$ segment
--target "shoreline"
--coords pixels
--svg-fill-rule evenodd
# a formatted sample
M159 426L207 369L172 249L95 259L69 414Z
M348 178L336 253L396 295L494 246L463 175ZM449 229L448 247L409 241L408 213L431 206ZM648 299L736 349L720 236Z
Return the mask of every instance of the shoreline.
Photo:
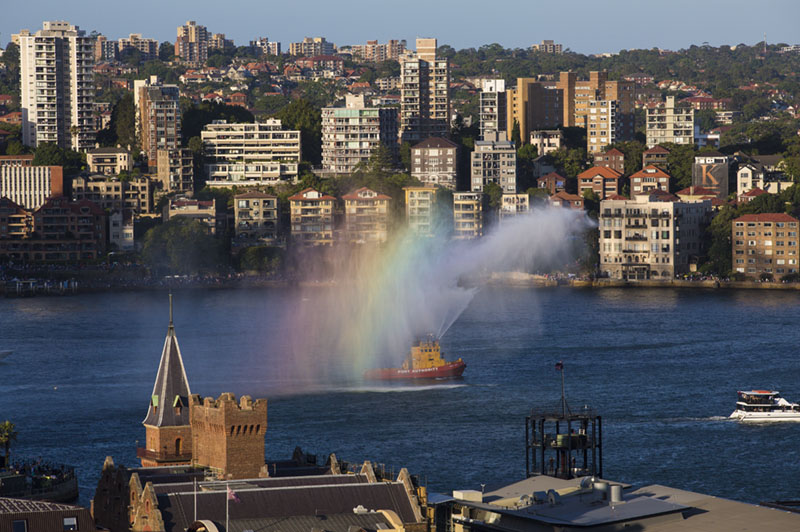
M496 273L476 284L483 284L494 287L525 288L556 288L563 287L585 289L629 288L684 289L719 290L765 290L800 291L800 283L764 282L752 281L694 280L675 279L667 281L644 280L636 281L627 281L612 279L600 279L554 278L519 272ZM5 283L0 283L0 295L8 298L23 297L49 297L112 292L139 292L175 290L265 288L326 288L337 286L337 282L329 280L313 281L302 281L282 279L262 279L250 277L231 279L206 279L161 283L116 283L112 281L96 283L99 279L87 286L79 283L76 289L64 292L44 292L17 294L12 292L6 293ZM43 284L48 280L38 279Z

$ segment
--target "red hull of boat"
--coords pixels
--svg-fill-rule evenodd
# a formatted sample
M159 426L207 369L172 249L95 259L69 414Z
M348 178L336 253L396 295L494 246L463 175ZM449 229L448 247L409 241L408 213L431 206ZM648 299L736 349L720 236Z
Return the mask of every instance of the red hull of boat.
M368 380L401 380L424 379L439 379L456 378L461 377L467 365L462 361L456 361L435 368L419 369L384 368L365 371L364 378Z

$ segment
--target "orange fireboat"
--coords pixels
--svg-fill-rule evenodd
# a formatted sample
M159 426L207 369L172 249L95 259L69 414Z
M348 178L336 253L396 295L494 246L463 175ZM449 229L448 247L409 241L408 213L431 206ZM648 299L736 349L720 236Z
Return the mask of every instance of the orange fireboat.
M417 341L412 347L410 354L403 363L402 368L382 368L365 371L364 378L368 380L399 380L422 379L448 379L461 377L466 367L465 362L460 358L452 362L448 362L443 358L438 341L431 336L427 339Z

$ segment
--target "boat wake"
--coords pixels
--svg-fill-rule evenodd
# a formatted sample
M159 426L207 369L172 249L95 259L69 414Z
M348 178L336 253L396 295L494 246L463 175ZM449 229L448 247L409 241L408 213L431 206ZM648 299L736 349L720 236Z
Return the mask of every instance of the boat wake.
M418 384L406 385L408 384L374 385L353 386L339 389L338 391L354 393L388 393L411 392L418 392L434 390L445 390L465 387L468 385L463 383L453 384L443 384L431 383L422 385Z

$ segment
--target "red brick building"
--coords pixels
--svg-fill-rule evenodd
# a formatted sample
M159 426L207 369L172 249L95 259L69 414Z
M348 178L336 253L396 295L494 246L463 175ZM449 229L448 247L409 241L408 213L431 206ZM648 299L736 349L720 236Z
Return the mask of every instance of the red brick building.
M653 165L649 165L630 176L630 190L632 195L643 193L647 193L653 190L658 189L668 192L670 183L671 176L659 167Z
M621 193L623 175L621 173L611 168L600 166L595 166L586 170L578 175L578 193L582 196L586 190L592 190L602 200L612 195Z
M613 148L603 153L594 154L594 166L600 166L607 167L615 170L621 174L625 174L625 157L623 152L615 148Z

